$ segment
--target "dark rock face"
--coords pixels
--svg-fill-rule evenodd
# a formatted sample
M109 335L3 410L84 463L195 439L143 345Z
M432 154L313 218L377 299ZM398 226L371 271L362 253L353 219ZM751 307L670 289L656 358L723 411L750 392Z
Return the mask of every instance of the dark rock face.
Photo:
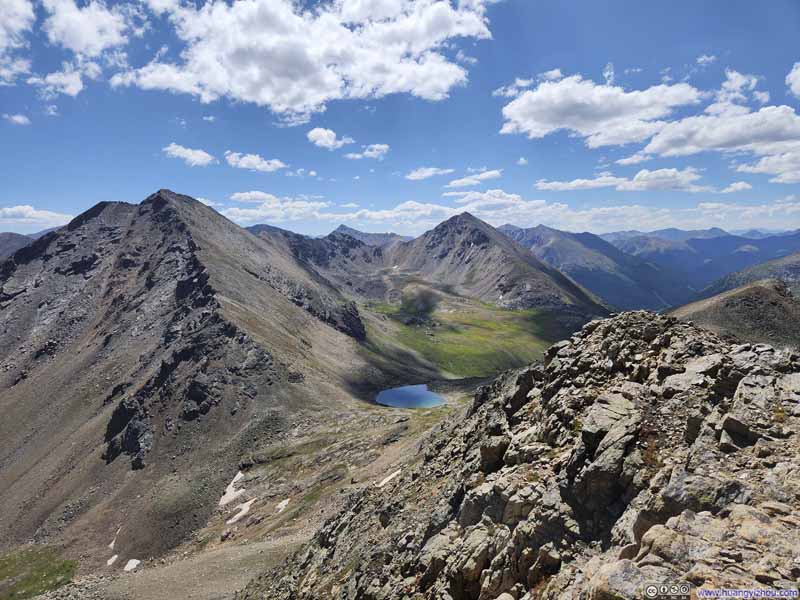
M254 580L240 598L489 599L578 598L641 599L644 583L684 581L703 588L795 587L800 574L797 552L800 530L800 356L763 345L731 345L708 332L668 317L637 311L586 325L581 332L549 349L544 364L505 374L479 391L462 420L440 426L421 449L420 458L389 484L353 494L344 510L320 529L313 541L282 568Z

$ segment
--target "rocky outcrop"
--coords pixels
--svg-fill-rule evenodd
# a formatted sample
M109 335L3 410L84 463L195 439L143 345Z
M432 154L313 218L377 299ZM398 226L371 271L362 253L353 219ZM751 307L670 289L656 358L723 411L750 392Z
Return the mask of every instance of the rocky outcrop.
M643 597L644 584L685 582L696 588L796 588L800 571L800 356L763 345L731 345L713 334L669 317L636 311L587 324L579 333L549 349L544 363L506 374L480 390L462 419L441 426L421 448L419 459L386 485L353 493L343 511L320 528L313 541L286 565L251 582L240 598L479 599L528 600L534 598L634 599Z

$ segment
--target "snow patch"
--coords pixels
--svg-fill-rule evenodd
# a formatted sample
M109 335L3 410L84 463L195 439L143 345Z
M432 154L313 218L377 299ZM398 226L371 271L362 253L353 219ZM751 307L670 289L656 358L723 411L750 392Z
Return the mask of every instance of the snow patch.
M112 540L109 545L108 544L109 549L114 550L116 541L119 534L122 528L121 525L117 530Z
M255 499L252 499L244 503L240 504L235 507L239 512L232 517L226 521L226 524L234 524L249 513L251 506L255 501Z
M126 572L130 572L134 570L138 567L141 562L140 560L134 559L130 559L126 564L123 570Z
M289 503L289 499L287 498L277 504L276 509L276 514L280 514L281 513L285 510Z
M226 488L225 492L219 502L219 506L224 506L235 500L245 492L245 488L236 489L236 483L242 479L244 475L240 470L228 486Z
M118 556L119 555L115 554L106 562L107 566L112 566L115 562L117 560Z
M383 487L395 478L401 473L401 469L397 470L386 477L380 482L376 485L377 488L381 488Z

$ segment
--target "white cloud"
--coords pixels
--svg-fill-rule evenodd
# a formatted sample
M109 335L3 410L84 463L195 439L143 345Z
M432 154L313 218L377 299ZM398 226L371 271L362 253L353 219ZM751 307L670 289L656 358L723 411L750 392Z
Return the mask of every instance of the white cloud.
M634 154L616 161L615 160L616 164L622 165L624 166L637 164L651 160L650 156L642 152L638 152Z
M525 157L521 157L517 160L516 164L519 166L525 166L529 164L527 159Z
M701 66L706 66L716 62L717 58L715 55L710 55L704 54L697 57L696 63Z
M415 169L405 175L405 179L415 181L427 179L436 176L444 175L453 173L454 169L431 167L421 167L416 169Z
M232 167L262 172L273 172L287 167L287 165L278 159L265 159L257 154L243 154L230 151L226 151L224 155L227 162Z
M591 179L576 179L569 181L549 181L542 178L536 182L535 187L540 190L557 191L569 191L601 188L610 187L616 187L628 181L626 178L617 177L609 174L603 174Z
M85 76L90 79L97 79L101 73L101 68L94 61L80 61L76 63L64 62L61 71L52 72L42 77L37 75L28 78L27 83L39 87L41 96L46 99L51 99L60 94L76 97L84 89L83 78Z
M474 65L478 63L478 61L476 58L466 55L460 48L455 57L457 62L467 65Z
M724 115L746 114L750 111L744 104L748 101L748 94L753 93L758 83L758 77L747 74L743 74L727 68L725 72L726 78L720 89L715 95L715 102L706 107L705 112L709 114Z
M691 116L668 124L652 138L643 151L664 156L684 156L706 151L721 151L725 152L744 151L766 154L778 153L782 148L795 147L800 143L800 119L793 109L787 106L766 106L755 112L739 114L705 115Z
M214 122L216 119L216 117L212 115L207 115L202 117L202 120L208 122Z
M602 73L607 86L613 86L615 79L615 72L613 63L609 62L605 66Z
M199 166L204 167L216 162L216 159L208 153L200 149L193 149L184 147L173 142L161 150L169 157L182 159L188 166L193 167Z
M3 119L15 125L21 125L23 126L32 124L30 120L27 116L20 114L2 114Z
M338 138L336 133L332 130L323 128L314 128L307 133L308 140L317 146L331 150L338 149L345 145L351 144L355 141L350 137L346 137Z
M535 83L535 79L528 79L516 78L514 82L506 86L495 89L492 93L493 96L500 97L515 98L525 90Z
M467 71L442 53L455 38L487 39L491 37L484 9L489 0L472 0L455 3L445 0L363 2L358 0L345 0L319 4L311 8L291 0L243 0L235 3L207 2L201 6L156 2L158 10L167 10L178 37L188 45L176 63L158 60L114 78L115 85L135 85L145 89L163 89L197 96L205 103L223 97L268 107L294 124L307 121L311 114L322 111L330 100L376 98L402 92L432 101L445 99L453 87L467 83Z
M540 190L565 191L613 187L618 191L682 191L694 193L714 191L710 186L699 186L696 182L702 177L695 168L689 167L682 170L671 168L652 170L642 169L631 179L613 176L609 173L604 173L593 179L577 179L570 181L555 181L539 180L534 186Z
M786 77L785 82L788 87L790 91L795 97L800 98L800 61L794 64L792 69Z
M768 174L776 176L769 180L775 183L791 184L800 183L800 151L793 151L766 156L751 164L744 164L737 166L736 171L741 172Z
M300 196L295 198L287 197L280 198L272 194L260 191L237 192L230 197L233 201L252 203L257 204L252 208L245 208L233 207L222 210L222 214L235 221L248 224L269 221L287 221L320 218L321 211L331 205L327 202L315 197Z
M0 11L0 86L12 84L18 76L28 72L30 68L30 60L19 56L18 52L28 47L26 35L32 28L35 18L33 3L29 0L3 0L3 7Z
M542 79L550 81L561 79L563 75L562 71L558 68L556 68L542 73L538 76Z
M578 75L574 75L554 82L548 81L540 83L535 89L526 91L503 108L504 124L500 133L523 133L533 140L561 130L586 138L586 146L595 147L644 141L663 128L665 123L662 119L670 114L676 107L694 104L700 102L701 92L686 83L671 85L657 85L644 90L625 91L621 86L599 85Z
M340 207L345 208L359 208L359 204L352 202L347 202L349 203L344 203L339 205Z
M733 183L729 185L720 192L722 193L733 193L752 189L752 185L746 182L740 181Z
M447 188L468 187L478 185L482 182L488 180L501 178L503 169L487 170L482 169L472 174L462 178L451 181L446 185Z
M61 115L60 114L57 106L51 104L44 107L44 113L48 116L56 117Z
M48 15L42 26L51 43L61 45L77 54L92 57L98 56L106 49L127 44L126 33L130 27L125 12L118 7L109 9L103 1L91 0L81 7L77 6L74 0L41 0Z
M73 219L72 215L37 209L29 205L19 205L8 207L0 207L0 224L19 225L34 225L41 229L46 228L63 225Z
M363 152L359 153L351 153L345 154L345 158L353 160L359 160L367 158L382 160L389 151L391 147L387 144L372 144L363 147Z
M761 104L765 104L769 102L770 96L769 92L765 91L754 91L753 94L754 99Z

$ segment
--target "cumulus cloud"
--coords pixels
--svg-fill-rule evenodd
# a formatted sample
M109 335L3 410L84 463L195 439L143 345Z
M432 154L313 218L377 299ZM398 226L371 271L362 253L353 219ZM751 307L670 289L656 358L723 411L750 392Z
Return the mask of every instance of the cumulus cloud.
M739 172L756 173L774 175L770 182L788 184L800 183L800 150L794 151L766 156L753 163L737 165L736 170Z
M91 80L97 79L101 73L101 68L96 62L80 60L74 63L66 62L62 64L62 69L43 76L33 76L28 78L27 83L39 87L41 96L45 99L51 99L60 94L76 97L84 88L83 78L86 77Z
M26 73L30 70L30 60L26 57L22 57L19 53L29 46L26 36L32 28L35 18L33 3L29 0L3 0L3 7L0 11L0 85L8 85L13 83L19 75Z
M655 135L644 149L647 153L665 156L685 156L707 151L748 151L763 154L777 153L783 148L795 148L800 142L800 118L793 109L787 106L766 106L755 112L736 114L708 115L696 115L669 123Z
M333 130L318 127L311 130L307 133L308 140L317 146L331 150L338 149L345 145L351 144L355 141L350 137L339 138Z
M21 114L5 114L5 112L2 116L4 120L5 120L12 124L25 126L31 124L31 120L25 115Z
M526 91L513 100L503 108L504 124L500 132L505 134L522 133L532 139L541 138L560 130L585 138L586 145L592 148L609 145L616 145L644 141L667 125L662 119L670 115L675 108L698 103L701 98L701 92L688 84L658 85L642 90L627 91L618 86L597 84L578 75L574 75L557 81L544 81L534 89Z
M230 151L226 151L224 155L227 162L232 167L262 172L273 172L287 167L287 165L278 159L265 159L257 154L243 154Z
M721 190L721 193L734 193L748 190L752 189L752 185L746 182L740 181L731 184Z
M535 83L535 79L528 79L516 78L514 82L506 86L495 89L492 93L493 96L498 97L515 98L525 90Z
M51 43L60 45L77 54L95 58L106 49L127 44L126 33L130 26L125 12L121 7L108 8L104 2L93 0L80 7L72 0L41 0L47 15L42 27Z
M692 167L688 167L682 170L667 168L654 170L642 169L631 179L615 176L609 173L602 173L593 179L577 179L569 181L554 181L540 180L534 185L538 190L567 191L603 188L613 188L618 191L680 191L694 193L715 191L712 186L700 185L696 183L702 178L698 170ZM749 188L749 184L738 182L721 191L731 192Z
M177 144L173 142L161 150L168 156L174 158L178 158L184 161L188 166L193 167L199 166L204 167L216 162L216 159L210 154L200 149L192 149Z
M365 2L358 0L343 0L321 4L311 9L291 0L242 0L234 3L208 2L198 8L189 3L156 2L156 9L167 12L178 37L187 45L179 61L172 62L156 59L144 66L115 76L113 83L192 94L206 103L223 97L268 107L294 124L306 122L311 114L322 111L330 101L349 98L368 99L402 92L433 101L445 99L453 87L467 82L467 70L443 53L455 38L490 39L484 0L453 3L447 0Z
M521 157L517 160L516 164L519 166L524 166L528 165L528 159L525 158L525 157Z
M454 169L431 167L421 167L416 169L415 169L405 175L405 179L415 181L427 179L436 176L444 175L453 173Z
M710 55L704 54L697 57L696 63L701 66L707 66L717 61L717 57L714 55Z
M352 160L360 160L365 158L369 158L378 160L382 160L389 151L391 147L387 144L372 144L363 147L363 151L359 153L349 153L345 154L345 158Z
M652 157L642 152L638 152L634 154L615 161L617 165L618 164L624 166L637 164L651 160Z
M9 207L0 207L0 224L7 225L32 225L39 229L41 229L63 225L73 219L72 215L65 214L46 210L37 209L30 205L18 205Z
M789 89L789 90L795 97L800 98L800 61L794 64L792 69L786 77L785 82Z
M269 221L278 222L314 218L320 218L321 211L331 205L318 197L299 196L295 197L279 197L263 191L234 192L230 199L239 202L252 203L256 206L245 208L233 207L222 210L222 214L231 219L240 223L250 224Z
M482 169L465 177L451 181L445 186L449 188L466 187L479 185L483 181L500 178L502 175L502 169L488 170Z

